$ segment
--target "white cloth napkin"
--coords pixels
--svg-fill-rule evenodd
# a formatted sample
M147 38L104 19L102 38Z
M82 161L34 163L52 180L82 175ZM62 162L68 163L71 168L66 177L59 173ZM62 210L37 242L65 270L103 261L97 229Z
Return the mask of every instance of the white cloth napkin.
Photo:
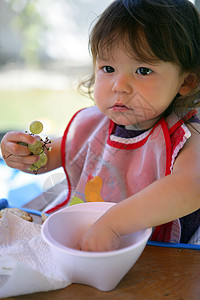
M51 253L49 246L43 241L40 231L41 231L41 225L26 221L8 212L0 219L0 298L20 295L63 288L69 285L69 282L64 281L62 274L56 265L54 258Z

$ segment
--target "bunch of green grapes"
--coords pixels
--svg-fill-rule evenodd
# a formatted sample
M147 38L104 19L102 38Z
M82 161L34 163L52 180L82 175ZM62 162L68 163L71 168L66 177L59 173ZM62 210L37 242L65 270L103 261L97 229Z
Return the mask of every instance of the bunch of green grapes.
M45 165L47 164L48 158L45 152L45 148L47 151L51 151L51 147L47 147L47 143L48 144L52 142L47 136L45 140L44 141L41 137L37 136L37 141L34 145L28 144L21 142L18 143L22 145L28 147L32 155L39 155L40 157L39 161L38 161L30 166L29 170L33 171L34 174L37 174L39 169ZM33 136L41 133L43 129L43 124L39 121L33 121L30 125L29 129L31 133L29 133Z

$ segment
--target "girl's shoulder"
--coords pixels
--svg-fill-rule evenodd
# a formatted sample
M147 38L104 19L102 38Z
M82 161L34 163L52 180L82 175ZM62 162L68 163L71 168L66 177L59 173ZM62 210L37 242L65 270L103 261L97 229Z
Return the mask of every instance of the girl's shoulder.
M192 110L186 113L180 118L175 112L171 112L165 119L165 121L170 132L171 133L173 133L175 130L183 125L186 125L192 123L199 123L200 125L200 119L198 115L198 111L196 109L192 109Z
M200 117L197 113L196 115L192 116L188 121L191 123L196 123L200 124Z

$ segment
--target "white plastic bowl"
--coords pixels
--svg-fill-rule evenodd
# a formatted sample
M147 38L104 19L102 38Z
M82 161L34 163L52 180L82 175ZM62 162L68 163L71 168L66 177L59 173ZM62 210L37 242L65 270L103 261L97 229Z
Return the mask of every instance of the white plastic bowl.
M102 252L89 252L76 250L74 248L79 238L86 229L111 207L116 204L105 202L93 202L91 203L85 203L67 207L53 214L46 220L42 226L42 236L46 243L50 245L52 252L59 267L62 271L66 281L73 283L87 284L103 291L108 291L114 289L119 282L135 263L141 254L153 230L149 229L144 230L122 237L119 249L114 251Z

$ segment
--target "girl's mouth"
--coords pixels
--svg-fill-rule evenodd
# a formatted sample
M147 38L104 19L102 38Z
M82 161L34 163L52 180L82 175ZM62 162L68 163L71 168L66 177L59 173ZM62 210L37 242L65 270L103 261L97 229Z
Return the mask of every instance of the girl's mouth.
M133 110L122 103L117 103L115 104L111 107L111 110L117 112L121 112L131 110Z

